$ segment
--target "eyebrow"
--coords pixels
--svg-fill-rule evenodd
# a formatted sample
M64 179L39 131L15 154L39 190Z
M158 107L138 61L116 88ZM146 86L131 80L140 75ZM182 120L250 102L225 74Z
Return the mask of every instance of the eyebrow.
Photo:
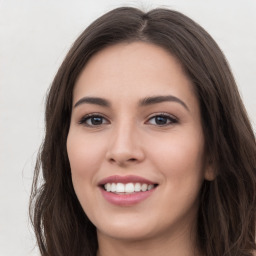
M139 105L142 106L146 106L154 104L156 104L164 102L176 102L182 105L185 109L189 111L189 109L187 105L180 99L172 95L169 95L165 96L160 96L148 97L140 101Z
M180 99L176 97L171 95L166 95L168 96L157 96L147 97L139 101L139 106L146 106L160 103L167 102L176 102L182 105L185 109L189 111L189 109L187 105ZM93 104L105 107L111 107L111 105L109 101L103 98L97 97L83 97L75 103L74 108L82 104Z
M93 104L105 107L109 107L111 106L110 102L105 99L97 97L84 97L82 98L75 103L74 108L82 104Z

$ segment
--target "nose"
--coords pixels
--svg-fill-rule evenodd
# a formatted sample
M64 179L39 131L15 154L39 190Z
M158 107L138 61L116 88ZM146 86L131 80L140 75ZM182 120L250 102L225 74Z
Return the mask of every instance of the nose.
M135 127L123 124L113 130L112 135L109 142L108 149L106 155L107 161L114 164L121 166L127 166L142 162L145 157L144 151L142 146L140 138L139 133Z

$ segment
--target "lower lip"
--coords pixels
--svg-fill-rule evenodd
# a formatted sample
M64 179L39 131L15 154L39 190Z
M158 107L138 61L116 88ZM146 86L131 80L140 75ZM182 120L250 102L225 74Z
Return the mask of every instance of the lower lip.
M106 191L102 188L100 188L102 194L105 199L109 202L115 205L122 206L129 206L137 204L143 201L149 197L154 192L156 188L143 192L137 192L129 194L116 194L112 192L108 192Z

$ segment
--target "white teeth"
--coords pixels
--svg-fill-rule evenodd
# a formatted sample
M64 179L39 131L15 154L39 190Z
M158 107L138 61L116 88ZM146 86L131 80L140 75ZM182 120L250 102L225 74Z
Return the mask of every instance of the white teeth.
M146 184L143 184L141 187L141 189L144 193L147 189L148 185Z
M148 185L147 190L151 190L151 189L155 187L153 186L155 185L152 184Z
M129 183L125 184L121 183L108 183L104 185L105 190L109 192L124 193L128 193L141 192L139 191L145 192L145 191L153 189L155 187L153 184L149 184L143 183L144 184L138 183Z
M135 186L135 190L134 188L135 192L137 192L141 191L141 184L140 183L136 183Z
M111 190L111 185L112 184L108 183L104 185L106 191L110 192Z
M116 192L116 185L117 184L113 183L111 185L111 190L109 191L113 192Z
M121 183L117 183L116 188L116 192L120 193L125 192L125 185Z
M134 184L132 183L127 183L125 186L125 191L126 193L130 193L134 192Z

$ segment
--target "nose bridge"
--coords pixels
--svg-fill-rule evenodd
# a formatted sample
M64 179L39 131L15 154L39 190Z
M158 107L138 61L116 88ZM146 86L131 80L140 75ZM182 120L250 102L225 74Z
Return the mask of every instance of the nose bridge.
M142 160L144 156L142 148L140 144L138 128L136 124L132 119L127 118L121 118L123 119L115 124L112 132L107 155L109 160L119 164L123 164L133 162L137 162Z

